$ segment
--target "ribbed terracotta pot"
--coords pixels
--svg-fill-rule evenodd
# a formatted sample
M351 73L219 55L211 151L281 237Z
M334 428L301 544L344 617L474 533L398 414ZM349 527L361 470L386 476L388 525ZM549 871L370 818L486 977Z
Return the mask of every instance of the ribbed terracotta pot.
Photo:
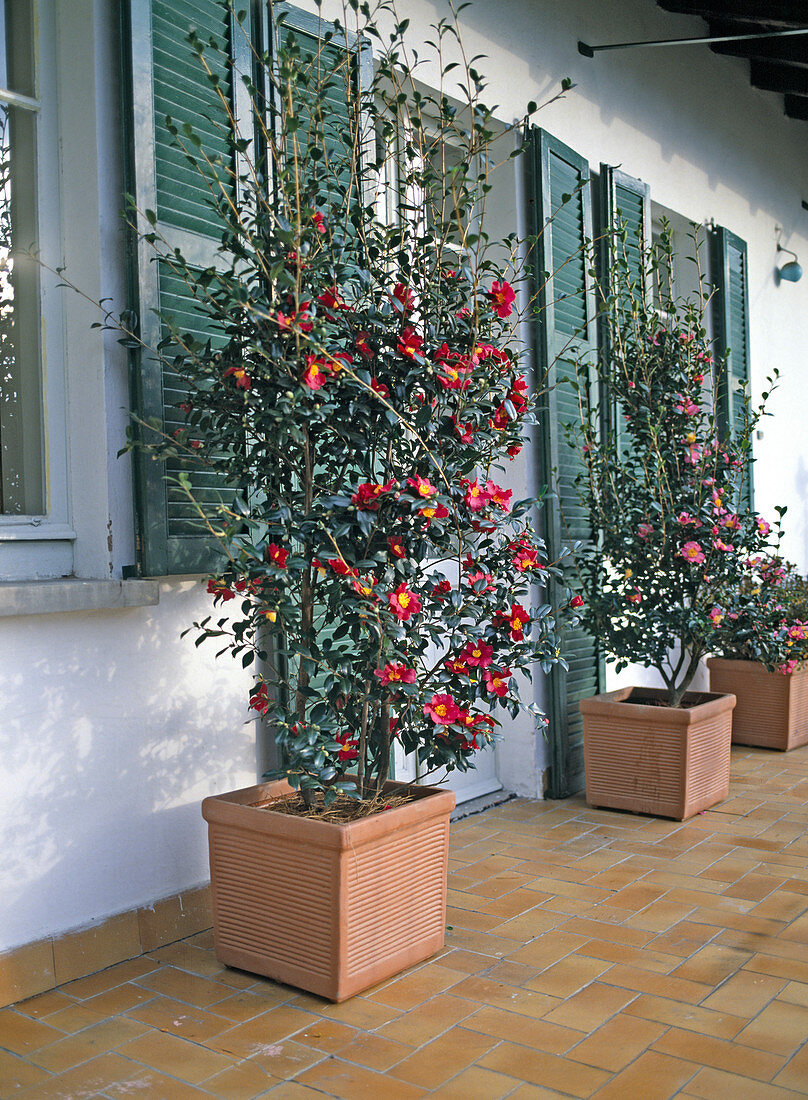
M756 662L709 657L707 664L710 671L710 686L712 691L735 693L737 700L732 722L732 741L741 744L785 751L795 748L808 742L808 667L786 674L768 671L763 665Z
M587 800L594 807L621 809L683 820L721 801L728 795L732 716L735 698L734 694L690 693L684 697L697 703L685 708L641 704L629 700L665 700L666 692L662 689L624 688L582 700L579 705L582 714Z
M261 809L261 805L290 790L286 782L274 782L204 799L201 812L208 823L215 952L220 961L339 1002L436 953L444 945L449 819L456 800L452 792L417 786L408 788L415 798L406 804L351 823L334 824ZM388 788L400 791L402 785L388 784Z

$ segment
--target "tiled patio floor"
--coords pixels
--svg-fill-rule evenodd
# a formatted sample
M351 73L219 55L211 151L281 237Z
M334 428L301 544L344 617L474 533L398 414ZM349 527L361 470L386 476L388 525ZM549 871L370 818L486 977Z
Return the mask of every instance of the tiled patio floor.
M469 1100L587 1097L653 1100L675 1096L728 1100L763 1100L808 1095L808 747L785 755L746 749L734 749L731 799L685 824L589 809L580 797L561 802L513 801L453 825L448 944L441 956L340 1006L217 965L207 932L0 1011L0 1096L32 1098L146 1097L150 1100L184 1100L191 1097L347 1098L436 1096Z

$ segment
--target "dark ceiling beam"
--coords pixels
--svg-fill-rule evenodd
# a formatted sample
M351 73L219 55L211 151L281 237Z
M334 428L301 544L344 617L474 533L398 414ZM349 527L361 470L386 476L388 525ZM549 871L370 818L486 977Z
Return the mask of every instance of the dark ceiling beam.
M789 26L802 26L808 22L805 0L743 0L658 0L658 5L666 11L712 19L729 20L733 22L745 22L764 23L774 29L776 25Z
M788 117L799 120L808 120L808 97L787 94L784 98L785 104L785 112Z
M762 90L783 93L792 93L798 95L808 95L808 68L790 64L771 61L765 61L753 59L751 63L751 79L753 86Z

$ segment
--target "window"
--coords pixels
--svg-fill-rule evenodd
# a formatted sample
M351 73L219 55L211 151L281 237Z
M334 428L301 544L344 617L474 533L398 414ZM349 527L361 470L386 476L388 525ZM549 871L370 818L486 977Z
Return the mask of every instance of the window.
M33 516L44 514L43 438L39 330L39 284L37 264L24 253L36 245L38 237L36 192L37 133L40 110L34 68L32 5L24 0L4 0L0 6L0 515Z

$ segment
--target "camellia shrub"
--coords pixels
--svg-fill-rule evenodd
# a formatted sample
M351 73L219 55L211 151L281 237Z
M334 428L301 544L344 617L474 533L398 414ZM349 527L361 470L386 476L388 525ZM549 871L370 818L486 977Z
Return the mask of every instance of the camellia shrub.
M759 662L769 670L787 674L804 665L808 658L808 584L795 565L776 556L758 555L747 563L747 575L740 586L727 592L711 611L715 629L712 645L715 652L724 658Z
M200 271L150 233L156 251L193 293L208 339L182 331L166 315L163 347L185 390L183 427L172 438L159 423L139 426L133 444L185 465L179 481L193 500L193 469L216 473L226 484L220 508L197 507L222 549L221 566L206 584L216 609L196 625L199 642L211 639L256 673L249 706L270 725L284 760L280 771L311 806L320 793L328 805L341 792L373 800L386 780L394 739L427 770L472 767L475 751L495 740L501 718L527 708L541 726L541 713L517 697L517 677L560 660L555 614L541 594L546 578L561 576L534 532L534 500L517 500L499 481L521 446L533 403L514 342L515 292L506 268L494 262L484 226L493 141L503 135L481 98L485 81L463 55L454 23L436 24L429 59L441 81L431 94L419 89L405 37L407 20L398 21L390 4L348 4L346 23L321 24L319 39L299 35L277 11L272 54L254 55L254 74L238 73L252 99L262 154L223 99L220 120L239 163L238 198L219 184L227 168L206 156L202 138L174 124L175 140L209 182L222 230L218 264ZM223 60L218 44L188 39L215 88ZM373 44L374 71L360 87L356 44ZM258 108L268 99L277 105L270 124ZM496 253L507 264L510 244Z
M571 433L582 457L583 471L577 479L578 494L590 517L593 540L578 549L578 566L586 599L584 613L588 629L597 634L618 671L633 662L657 670L667 689L669 706L680 705L704 655L711 650L725 612L721 595L740 590L749 580L756 559L770 547L771 525L743 503L749 462L751 434L764 408L752 410L746 395L730 433L720 430L714 379L722 364L715 362L704 324L707 295L678 300L665 273L673 269L669 237L643 256L640 272L630 261L625 230L617 230L610 244L614 260L609 285L601 285L602 311L609 338L594 363L580 362L576 380L582 417Z

